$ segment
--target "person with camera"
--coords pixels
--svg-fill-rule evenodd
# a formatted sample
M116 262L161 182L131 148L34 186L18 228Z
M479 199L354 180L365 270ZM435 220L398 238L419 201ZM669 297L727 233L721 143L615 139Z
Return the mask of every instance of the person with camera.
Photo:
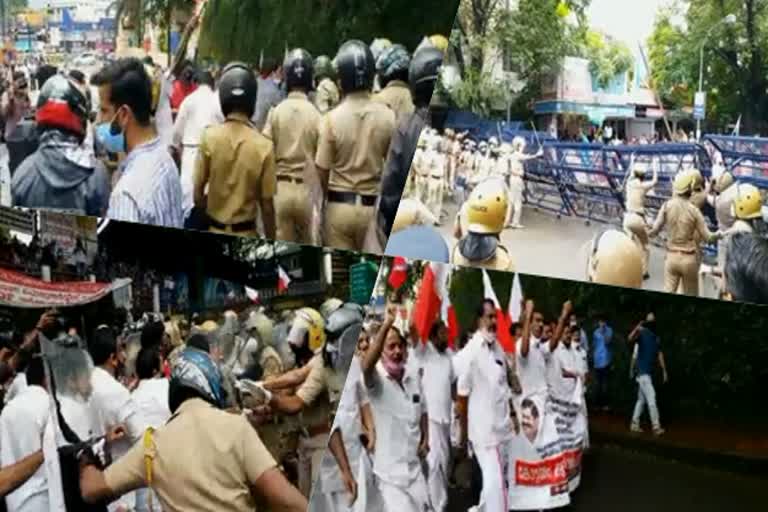
M643 432L640 426L640 418L647 404L654 435L659 436L663 434L665 430L661 427L656 398L656 393L652 379L655 363L658 362L663 374L663 383L666 384L668 380L668 374L659 336L657 334L656 320L654 313L649 313L645 321L639 323L629 335L628 340L634 344L633 354L630 369L630 378L635 378L638 384L638 396L634 410L630 431L638 433Z

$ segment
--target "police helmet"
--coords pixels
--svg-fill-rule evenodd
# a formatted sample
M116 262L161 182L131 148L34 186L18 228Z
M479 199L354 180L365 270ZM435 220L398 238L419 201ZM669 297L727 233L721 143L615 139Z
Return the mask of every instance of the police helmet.
M314 64L311 56L305 49L294 49L287 54L283 65L287 90L300 89L307 91L312 89L314 82Z
M255 107L257 92L257 83L255 73L244 63L236 62L228 65L224 68L219 85L219 97L223 114L227 116L235 112L245 114L248 118L252 117L255 111Z
M335 61L341 88L346 93L361 91L368 91L372 89L375 71L375 63L373 55L369 47L362 42L357 40L352 40L343 44L340 48L336 57Z

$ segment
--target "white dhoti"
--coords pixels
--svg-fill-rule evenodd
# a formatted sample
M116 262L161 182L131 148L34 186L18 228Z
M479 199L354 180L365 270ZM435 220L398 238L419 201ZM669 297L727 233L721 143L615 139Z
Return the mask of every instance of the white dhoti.
M418 477L407 486L396 485L390 482L379 480L379 490L383 499L384 505L384 512L426 512L432 510L429 499L429 494L426 480L420 472Z
M482 472L482 489L480 497L480 503L476 506L469 509L475 512L496 512L509 510L508 497L508 475L510 446L508 441L492 447L473 447L475 455Z
M428 484L430 497L434 512L441 512L445 510L448 500L447 490L448 484L450 461L451 425L433 421L429 421L429 452L427 457L428 471Z
M198 154L198 146L184 145L181 158L181 175L180 177L182 189L182 206L184 218L188 218L194 206L194 185L195 167Z

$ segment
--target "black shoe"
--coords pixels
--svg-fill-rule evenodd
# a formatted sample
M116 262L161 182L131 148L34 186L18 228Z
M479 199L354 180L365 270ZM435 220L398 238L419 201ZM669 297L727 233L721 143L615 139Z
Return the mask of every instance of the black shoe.
M643 277L643 281L644 280L646 281L650 279L650 275L649 273L645 273Z

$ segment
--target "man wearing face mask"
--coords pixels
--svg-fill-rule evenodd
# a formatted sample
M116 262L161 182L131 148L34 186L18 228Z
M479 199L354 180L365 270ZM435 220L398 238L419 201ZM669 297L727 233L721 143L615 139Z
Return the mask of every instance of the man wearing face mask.
M511 401L512 397L506 356L497 341L497 317L494 305L485 300L482 305L478 329L468 343L474 348L458 376L457 390L461 429L460 447L465 448L468 440L482 472L482 488L479 505L469 510L509 510L506 479L509 448L513 433Z
M36 114L36 124L41 136L37 150L21 164L14 174L11 186L14 206L63 210L81 215L101 216L106 212L109 198L109 178L105 168L83 144L88 123L88 101L81 87L71 79L56 75L47 81L40 92Z
M142 63L137 59L122 59L110 64L93 77L92 84L99 87L100 123L96 128L96 137L109 153L127 153L118 170L120 178L112 193L106 217L117 220L179 228L183 228L182 191L178 169L166 145L162 143L151 121L152 95L152 83Z
M397 307L388 306L384 322L361 361L363 376L369 395L380 443L385 449L376 449L374 455L373 468L386 511L422 511L431 509L429 491L422 465L429 451L429 436L426 404L419 376L406 371L408 352L406 341L394 325Z

